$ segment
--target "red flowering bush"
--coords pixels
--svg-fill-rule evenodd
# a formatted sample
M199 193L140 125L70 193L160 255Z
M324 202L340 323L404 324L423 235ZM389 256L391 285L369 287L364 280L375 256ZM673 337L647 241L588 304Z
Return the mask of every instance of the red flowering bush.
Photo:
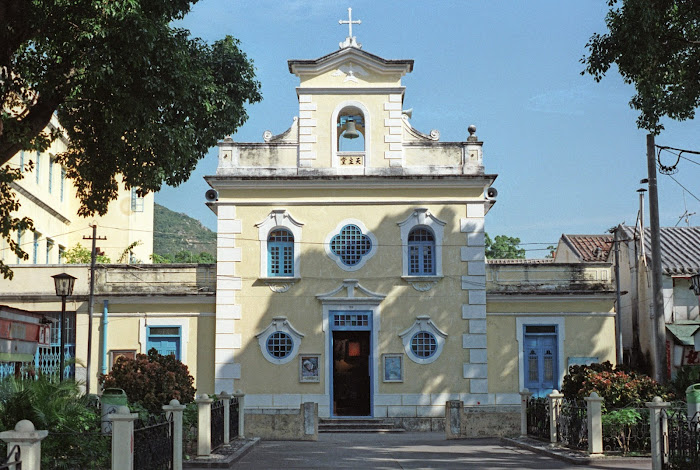
M621 408L643 402L651 401L654 396L659 396L665 399L669 397L668 390L648 376L631 371L624 368L616 368L608 361L604 363L570 367L569 374L565 376L561 391L567 399L581 400L590 395L594 390L603 399L606 408Z
M174 398L184 404L192 401L195 395L194 380L186 366L172 355L162 356L153 347L147 354L137 354L134 360L123 357L117 359L110 373L106 375L100 375L99 381L103 388L120 388L125 391L130 403L138 403L152 413L160 413L163 405L167 404Z

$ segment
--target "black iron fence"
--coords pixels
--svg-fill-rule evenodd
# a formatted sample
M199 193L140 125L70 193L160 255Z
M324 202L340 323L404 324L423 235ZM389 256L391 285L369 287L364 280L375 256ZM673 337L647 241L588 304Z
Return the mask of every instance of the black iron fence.
M528 435L539 438L549 439L550 435L549 402L547 398L541 398L529 397L527 404L527 429Z
M170 470L173 466L173 422L172 418L168 418L164 413L160 415L152 415L145 421L137 418L134 428L134 470Z
M240 436L239 423L239 408L240 406L238 397L235 396L230 398L229 415L229 425L230 439Z
M651 452L650 422L650 410L641 402L637 406L605 410L602 415L603 448L606 453L618 453L627 454L631 452L636 453L647 454Z
M663 438L662 447L664 455L664 469L692 469L697 470L700 466L700 412L688 418L687 405L683 404L682 406L675 406L662 411L661 432Z
M225 421L224 404L224 400L216 399L211 406L211 447L213 451L224 444L224 425Z
M22 470L21 458L21 454L19 446L15 445L11 450L6 457L0 457L0 470Z
M585 401L569 400L563 400L561 404L559 418L557 422L557 438L559 442L568 447L576 449L587 449L588 445L587 410L587 405Z
M111 466L111 435L103 434L100 429L91 427L89 431L76 432L64 431L50 431L48 435L41 443L42 464L41 468L47 470L69 469L76 470L109 470Z

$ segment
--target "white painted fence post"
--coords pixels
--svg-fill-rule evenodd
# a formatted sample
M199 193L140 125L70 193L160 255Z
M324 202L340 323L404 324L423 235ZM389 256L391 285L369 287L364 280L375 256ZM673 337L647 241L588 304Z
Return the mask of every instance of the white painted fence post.
M603 400L596 392L592 392L589 397L584 397L584 399L587 403L587 416L588 438L588 450L590 454L602 454L603 450L602 439L602 404Z
M14 430L8 431L0 432L0 439L7 443L7 455L9 456L15 445L19 446L21 457L21 461L22 469L31 470L41 470L41 442L48 434L47 430L36 431L34 425L30 420L22 420L16 423ZM8 468L15 468L13 465Z
M662 415L662 411L670 406L669 402L665 402L657 396L652 399L652 402L647 402L646 405L650 410L650 431L652 462L652 470L662 470L664 461L664 445L663 434L667 434L667 421Z
M220 400L223 400L224 410L224 437L223 441L224 445L228 445L231 439L230 438L230 400L231 396L226 391L222 391L218 396Z
M166 412L169 419L172 419L173 423L173 470L182 470L183 442L183 413L186 407L185 405L181 405L177 399L174 399L169 402L169 405L165 405L161 408Z
M243 438L245 437L244 426L245 422L244 417L244 399L245 395L240 389L233 394L233 396L238 398L239 418L239 424L238 429L239 427L238 437Z
M128 407L122 405L117 408L116 412L109 415L108 419L112 421L112 469L127 470L133 470L134 452L134 422L138 417L138 413L131 413Z
M520 437L525 437L528 435L527 422L527 411L528 401L533 394L525 387L520 393L521 399L521 416Z
M198 436L197 455L199 458L204 457L209 457L211 453L211 405L214 400L205 395L201 395L194 400L198 407Z
M557 443L557 426L559 421L562 401L564 395L555 389L547 396L549 403L549 410L550 432L550 443L554 444Z

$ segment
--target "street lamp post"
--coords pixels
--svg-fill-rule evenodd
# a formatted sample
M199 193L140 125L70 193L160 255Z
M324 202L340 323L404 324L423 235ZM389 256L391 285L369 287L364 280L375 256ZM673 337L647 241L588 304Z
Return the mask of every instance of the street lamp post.
M75 279L75 277L65 273L51 276L54 279L56 295L62 297L62 308L61 312L59 333L60 337L60 351L59 356L60 360L59 367L59 381L63 381L64 376L65 342L65 337L64 333L65 325L66 297L72 295Z

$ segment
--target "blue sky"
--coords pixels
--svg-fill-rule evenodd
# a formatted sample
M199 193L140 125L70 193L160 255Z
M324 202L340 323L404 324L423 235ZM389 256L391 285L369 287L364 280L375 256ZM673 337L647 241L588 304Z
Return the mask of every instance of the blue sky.
M636 128L637 113L627 105L634 91L613 69L601 83L580 74L586 41L595 32L605 33L606 1L521 0L361 1L348 2L299 0L201 0L180 24L209 43L229 34L241 40L241 47L254 62L262 86L263 102L248 107L249 121L232 137L237 141L262 142L262 133L269 128L275 135L287 129L299 111L295 91L299 79L288 72L287 59L313 59L336 50L347 35L347 26L339 26L338 19L347 19L347 7L353 7L353 18L363 22L352 31L366 51L388 59L415 59L414 71L403 78L406 89L404 108L414 108L412 125L425 133L438 128L443 141L465 141L468 125L476 124L478 137L484 142L484 162L487 173L497 173L498 202L486 217L486 229L491 235L504 234L519 237L531 258L544 256L543 243L555 244L562 233L582 234L602 233L619 222L634 224L637 216L639 179L646 177L646 132ZM156 202L196 218L215 230L216 217L203 203L208 186L202 176L216 173L216 149L212 149L187 182L177 188L165 188L156 194ZM692 225L700 225L700 202L667 176L659 175L660 224L674 226L685 210L699 213L690 219ZM700 134L697 121L663 121L667 128L656 140L656 144L700 151ZM700 198L700 166L682 159L675 179ZM662 162L672 164L670 154Z

